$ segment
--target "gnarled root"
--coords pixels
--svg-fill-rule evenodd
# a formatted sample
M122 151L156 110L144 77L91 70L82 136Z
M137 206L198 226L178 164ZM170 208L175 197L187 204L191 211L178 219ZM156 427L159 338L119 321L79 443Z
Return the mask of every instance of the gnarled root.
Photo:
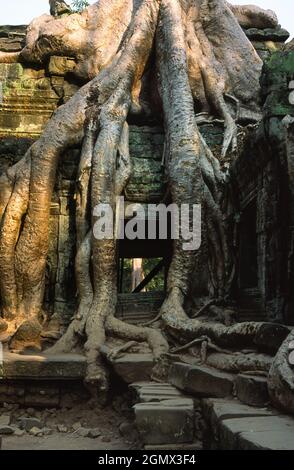
M268 383L268 387L271 400L274 405L294 415L294 364L291 363L290 354L292 353L293 358L293 349L290 347L294 340L294 329L292 331L283 343L273 361L269 374Z
M265 354L259 353L251 353L245 354L241 352L237 354L230 354L212 353L207 355L206 364L220 370L223 370L227 372L237 373L242 372L255 372L257 371L267 373L269 372L273 359L271 356Z
M152 328L144 327L140 327L133 325L128 324L112 316L106 319L106 332L112 336L118 337L122 339L131 340L135 341L142 342L146 341L149 345L154 355L155 361L159 360L164 354L168 352L169 346L167 342L160 331Z
M81 300L86 302L87 308L71 324L65 338L59 341L53 351L71 344L78 328L79 333L85 332L86 340L84 347L88 364L85 382L90 389L106 393L108 388L108 374L102 360L100 351L106 340L106 332L115 330L126 338L136 336L143 341L147 339L154 348L156 356L160 355L156 348L157 340L160 334L150 329L141 329L123 324L117 329L117 321L114 317L116 304L116 239L100 239L96 222L97 213L95 208L102 204L111 208L115 215L116 197L120 195L130 175L130 160L128 148L128 129L125 122L131 103L131 92L136 82L142 75L151 49L159 6L157 2L144 0L133 21L132 32L125 43L122 54L101 75L101 81L98 87L93 83L92 90L92 99L87 114L100 121L94 128L99 128L97 140L93 143L93 132L89 129L83 145L81 168L90 169L91 190L90 199L93 232L90 237L92 258L93 280L89 278L89 262L84 255L76 264L78 284ZM88 173L80 170L80 183L81 193L78 216L83 228L87 209L87 194L89 182ZM86 157L92 153L92 158Z
M20 56L20 52L4 52L0 51L0 63L7 63L5 64L17 63L19 60Z
M226 2L228 6L236 17L240 25L245 28L256 28L260 29L271 28L276 28L278 25L278 19L276 14L271 10L264 10L257 6L253 5L232 5Z
M181 298L174 292L169 295L162 308L162 319L168 331L181 342L185 343L201 336L207 336L216 344L221 347L228 348L237 348L254 346L259 349L269 351L276 354L280 346L287 336L289 331L288 328L278 324L255 322L248 322L238 323L231 326L226 326L220 323L216 323L188 318L183 309Z
M18 288L15 270L15 250L19 237L22 221L27 209L29 196L29 184L31 164L30 152L27 157L20 162L11 170L7 172L6 190L2 195L2 221L0 231L0 288L2 303L2 314L4 318L10 321L15 320L16 326L24 319L18 315Z

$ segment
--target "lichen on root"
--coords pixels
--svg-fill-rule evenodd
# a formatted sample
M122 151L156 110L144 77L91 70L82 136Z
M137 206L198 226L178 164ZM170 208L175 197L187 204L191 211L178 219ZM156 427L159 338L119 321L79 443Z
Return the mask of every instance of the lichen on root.
M46 259L48 254L50 204L55 182L57 166L66 148L82 145L77 188L77 243L76 276L79 293L79 308L65 335L51 348L51 353L70 351L82 342L87 358L88 366L86 381L91 390L108 391L108 374L101 357L101 350L109 334L128 340L147 341L158 363L170 347L161 330L129 325L115 318L116 300L117 240L96 240L92 230L96 220L94 208L100 203L109 204L115 213L117 196L122 193L132 171L128 145L128 115L163 116L165 133L165 159L171 197L174 203L202 204L208 240L213 297L224 300L229 294L234 271L234 264L223 214L223 177L218 159L214 156L199 133L195 113L204 112L221 118L224 123L223 157L230 148L236 149L236 116L228 99L255 111L258 107L260 74L262 63L238 22L254 24L274 24L276 20L270 12L246 6L242 10L231 7L223 0L101 0L80 13L54 18L47 14L33 21L28 29L25 49L18 54L0 54L0 61L9 63L17 60L42 63L51 55L73 56L77 62L74 73L85 85L64 105L55 112L38 141L30 148L23 160L1 176L0 213L2 220L0 231L0 282L3 316L17 327L32 322L35 326L41 314L44 289ZM266 326L254 324L236 328L202 324L197 320L189 320L183 309L193 271L195 257L182 249L182 240L176 240L168 276L168 292L161 314L168 331L178 328L183 336L188 332L192 338L202 334L211 336L214 342L229 345L237 339L255 342ZM15 333L14 342L18 344L25 341L23 328ZM284 339L284 330L268 325L269 330L279 332L278 341Z
M279 408L294 415L294 365L290 360L290 355L294 348L294 330L292 330L281 346L272 363L269 373L268 387L272 403Z

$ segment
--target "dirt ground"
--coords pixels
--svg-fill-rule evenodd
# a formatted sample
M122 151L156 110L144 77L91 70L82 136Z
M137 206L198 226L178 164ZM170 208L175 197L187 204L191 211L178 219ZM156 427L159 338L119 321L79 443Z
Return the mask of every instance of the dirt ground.
M130 448L130 446L120 438L114 437L110 443L103 443L100 438L91 439L89 438L83 438L78 436L74 437L70 434L66 435L62 435L58 433L55 433L50 436L39 437L35 437L28 435L24 435L23 437L7 436L8 437L3 436L2 445L2 450L81 450L126 450Z
M86 402L82 404L60 409L46 409L40 410L32 408L23 408L13 405L6 405L0 408L0 435L2 439L2 450L122 450L140 448L137 441L137 437L132 420L132 414L128 405L123 397L119 397L106 407L91 406Z

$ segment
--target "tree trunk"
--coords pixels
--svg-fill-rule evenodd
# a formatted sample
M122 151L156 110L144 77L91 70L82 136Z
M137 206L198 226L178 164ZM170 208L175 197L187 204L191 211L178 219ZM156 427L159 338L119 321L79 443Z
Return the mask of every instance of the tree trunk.
M224 302L229 295L234 272L234 261L230 247L229 234L224 215L224 178L217 156L213 155L199 132L195 113L208 112L224 122L223 156L237 145L237 126L227 102L228 96L238 104L254 110L258 108L260 74L262 63L238 23L261 27L277 24L273 13L253 7L232 7L222 0L100 0L81 13L56 17L45 15L34 20L28 28L25 48L18 54L0 53L0 61L6 63L19 61L41 64L53 55L74 57L76 61L75 76L86 84L67 102L56 111L39 139L28 151L24 159L0 177L0 286L3 317L18 328L12 341L19 346L38 335L38 322L42 307L48 242L50 205L55 182L57 166L66 149L78 145L82 147L76 194L77 204L76 217L77 239L76 277L79 294L78 311L64 336L56 344L50 352L69 352L85 339L84 347L88 364L86 382L92 390L108 391L108 374L99 353L109 334L128 340L147 341L154 354L156 365L169 348L168 343L160 330L129 325L115 318L117 294L117 239L97 239L95 232L97 206L107 204L116 215L116 197L121 195L132 171L129 150L128 117L134 114L144 119L152 113L164 120L166 169L172 201L176 204L202 204L203 222L208 238L210 273L214 299ZM184 251L183 236L174 242L173 256L168 275L168 293L161 312L166 330L184 341L205 334L218 344L228 347L251 343L261 348L270 343L272 351L276 351L285 337L285 329L276 325L248 323L231 327L189 319L184 310L184 301L188 294L196 256L193 251ZM180 230L187 229L181 220Z

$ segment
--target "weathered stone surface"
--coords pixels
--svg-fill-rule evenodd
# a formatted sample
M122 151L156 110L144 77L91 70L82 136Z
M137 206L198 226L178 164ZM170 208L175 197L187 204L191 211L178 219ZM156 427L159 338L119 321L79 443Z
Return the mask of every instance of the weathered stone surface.
M204 397L224 397L231 396L233 392L234 378L232 375L201 365L193 366L182 363L173 363L169 372L169 380L171 384L186 392Z
M26 388L24 398L24 405L27 406L55 407L59 405L60 401L60 392L59 388L55 384L53 385L41 383L35 385L30 384Z
M94 428L89 430L88 437L94 439L99 438L97 437L101 436L101 432L98 428Z
M41 376L39 380L36 375L33 377L16 377L15 380L3 378L0 381L0 403L5 404L5 403L14 405L17 404L23 407L39 407L46 408L71 407L75 404L88 400L88 393L83 384L83 377L75 378L63 378L59 376L43 377Z
M157 382L143 383L139 383L131 384L129 388L136 392L136 398L140 403L157 402L170 399L179 398L184 397L183 393L171 385L169 384L155 383Z
M284 43L288 39L290 35L288 31L282 28L271 29L269 28L263 29L249 28L251 29L246 29L245 32L248 38L252 41L271 41L279 43Z
M154 387L158 386L161 387L170 386L170 384L166 382L167 383L161 383L149 381L138 381L140 382L135 382L130 385L129 386L130 389L135 391L138 392L143 388Z
M53 429L45 427L46 428L43 428L41 429L42 433L44 436L48 436L53 434Z
M239 240L245 240L247 233L247 228L255 230L256 240L256 273L258 280L255 288L239 287L238 302L240 307L238 320L265 320L289 324L293 324L293 288L291 290L293 274L293 263L288 264L289 251L293 237L293 217L291 207L293 207L293 173L292 128L286 129L284 119L286 115L293 116L293 106L289 101L289 84L293 80L294 60L293 50L281 50L271 55L264 65L261 81L263 100L263 118L258 129L246 139L243 153L232 163L230 170L231 178L240 209ZM239 270L240 283L246 269L247 251L244 257L245 262L240 259ZM246 212L247 214L255 212L256 229L250 224L246 224ZM291 220L286 223L285 210L291 215ZM247 310L247 301L251 302L251 309ZM241 257L241 242L239 257ZM256 305L254 309L253 300Z
M76 430L78 431L75 431L78 436L83 437L88 437L90 430L91 429L87 428L82 427L78 429Z
M3 374L2 378L9 379L26 379L30 378L47 379L51 379L55 380L59 378L66 379L82 379L85 375L86 365L84 356L72 354L46 356L45 354L27 356L4 352Z
M10 415L0 415L0 427L4 426L8 426L10 425L11 417Z
M62 433L66 433L68 432L68 428L64 425L63 424L59 424L58 426L57 424L57 428L58 432Z
M18 419L18 421L20 429L30 432L33 428L42 429L43 425L43 423L39 419L32 417L23 417Z
M272 431L254 432L256 431L248 432L242 432L238 439L238 450L279 450L284 451L288 450L293 451L294 449L294 431L289 429L289 430L282 429L282 430L276 429Z
M158 313L162 304L164 300L164 293L160 292L154 292L144 292L128 294L119 294L116 312L117 317L122 319L127 322L133 323L140 322L147 322L153 320ZM124 207L128 207L127 203Z
M166 191L166 187L164 175L163 154L164 142L164 133L162 128L143 126L139 127L132 125L130 128L130 154L132 159L133 167L131 178L125 190L126 199L129 201L142 202L159 202L164 196ZM202 124L199 127L201 133L212 149L219 152L222 144L223 136L223 127L219 125L207 124Z
M14 436L18 437L22 437L25 433L25 431L18 428L17 427L14 431Z
M144 444L152 445L157 444L163 444L186 443L193 442L194 434L194 411L193 400L189 399L176 399L172 400L166 400L159 403L142 403L134 406L136 421L136 425L141 439Z
M134 432L134 429L136 433L136 430L133 423L127 421L122 423L121 424L119 427L119 431L121 435L127 439L131 437Z
M14 427L10 426L0 426L0 435L10 435L14 433Z
M204 399L202 402L202 415L207 428L204 438L204 442L205 448L213 449L218 448L220 430L220 426L223 421L235 419L255 417L258 419L261 417L270 417L280 414L277 410L266 408L257 408L241 404L238 400L212 399Z
M7 330L8 326L7 322L1 318L0 319L0 333L1 333Z
M37 437L42 436L43 434L43 433L42 429L41 429L37 427L33 427L28 431L30 435Z
M0 26L0 51L7 52L14 52L19 51L23 48L25 44L26 26L7 26L3 25L5 26Z
M45 76L45 70L41 73L29 67L27 69L18 63L13 64L0 64L0 79L2 83L3 98L0 105L0 135L4 137L12 136L25 137L30 138L39 136L47 122L58 105L59 97L51 86L50 78Z
M206 421L213 427L220 421L227 419L246 417L271 416L277 415L280 413L278 411L271 408L256 408L242 404L238 400L214 399L203 399L202 402L202 407L203 415Z
M267 378L247 375L239 374L236 380L236 394L240 401L248 405L257 406L266 406L269 402L269 396L267 384Z
M224 450L236 450L240 448L240 443L243 439L243 446L245 446L245 442L253 448L261 448L271 450L282 450L281 446L284 445L283 449L292 450L294 449L294 419L283 416L269 416L265 417L259 417L228 419L224 420L220 425L220 432L219 436L220 444L220 448ZM281 439L284 434L285 440L283 444ZM276 433L278 433L278 440L276 440ZM246 436L243 438L243 434Z
M130 201L143 202L160 200L164 196L165 190L165 186L163 183L163 173L162 160L164 140L163 130L160 128L130 126L130 153L133 163L133 168L131 177L125 191L126 199Z
M11 349L18 349L22 350L24 343L27 347L31 346L36 347L40 347L40 337L42 329L41 324L37 321L24 321L18 329L10 341L9 345Z
M0 403L19 403L23 405L24 403L24 399L25 391L23 386L21 384L19 387L15 387L14 384L1 380L0 381ZM2 369L0 369L1 374L3 373ZM1 378L3 378L2 375Z
M137 353L131 354L125 354L118 358L109 360L107 355L109 351L108 347L103 347L101 350L102 353L110 363L117 375L123 379L128 385L134 382L149 381L151 380L152 371L154 363L152 354L143 354Z
M19 63L9 64L5 64L1 63L0 66L0 79L3 81L15 80L20 79L23 75L23 66Z
M74 59L66 57L55 56L51 56L50 59L48 67L48 71L50 75L63 76L67 73L72 71L76 65Z
M75 432L76 431L81 428L82 428L82 424L79 422L77 422L73 424L72 428Z

